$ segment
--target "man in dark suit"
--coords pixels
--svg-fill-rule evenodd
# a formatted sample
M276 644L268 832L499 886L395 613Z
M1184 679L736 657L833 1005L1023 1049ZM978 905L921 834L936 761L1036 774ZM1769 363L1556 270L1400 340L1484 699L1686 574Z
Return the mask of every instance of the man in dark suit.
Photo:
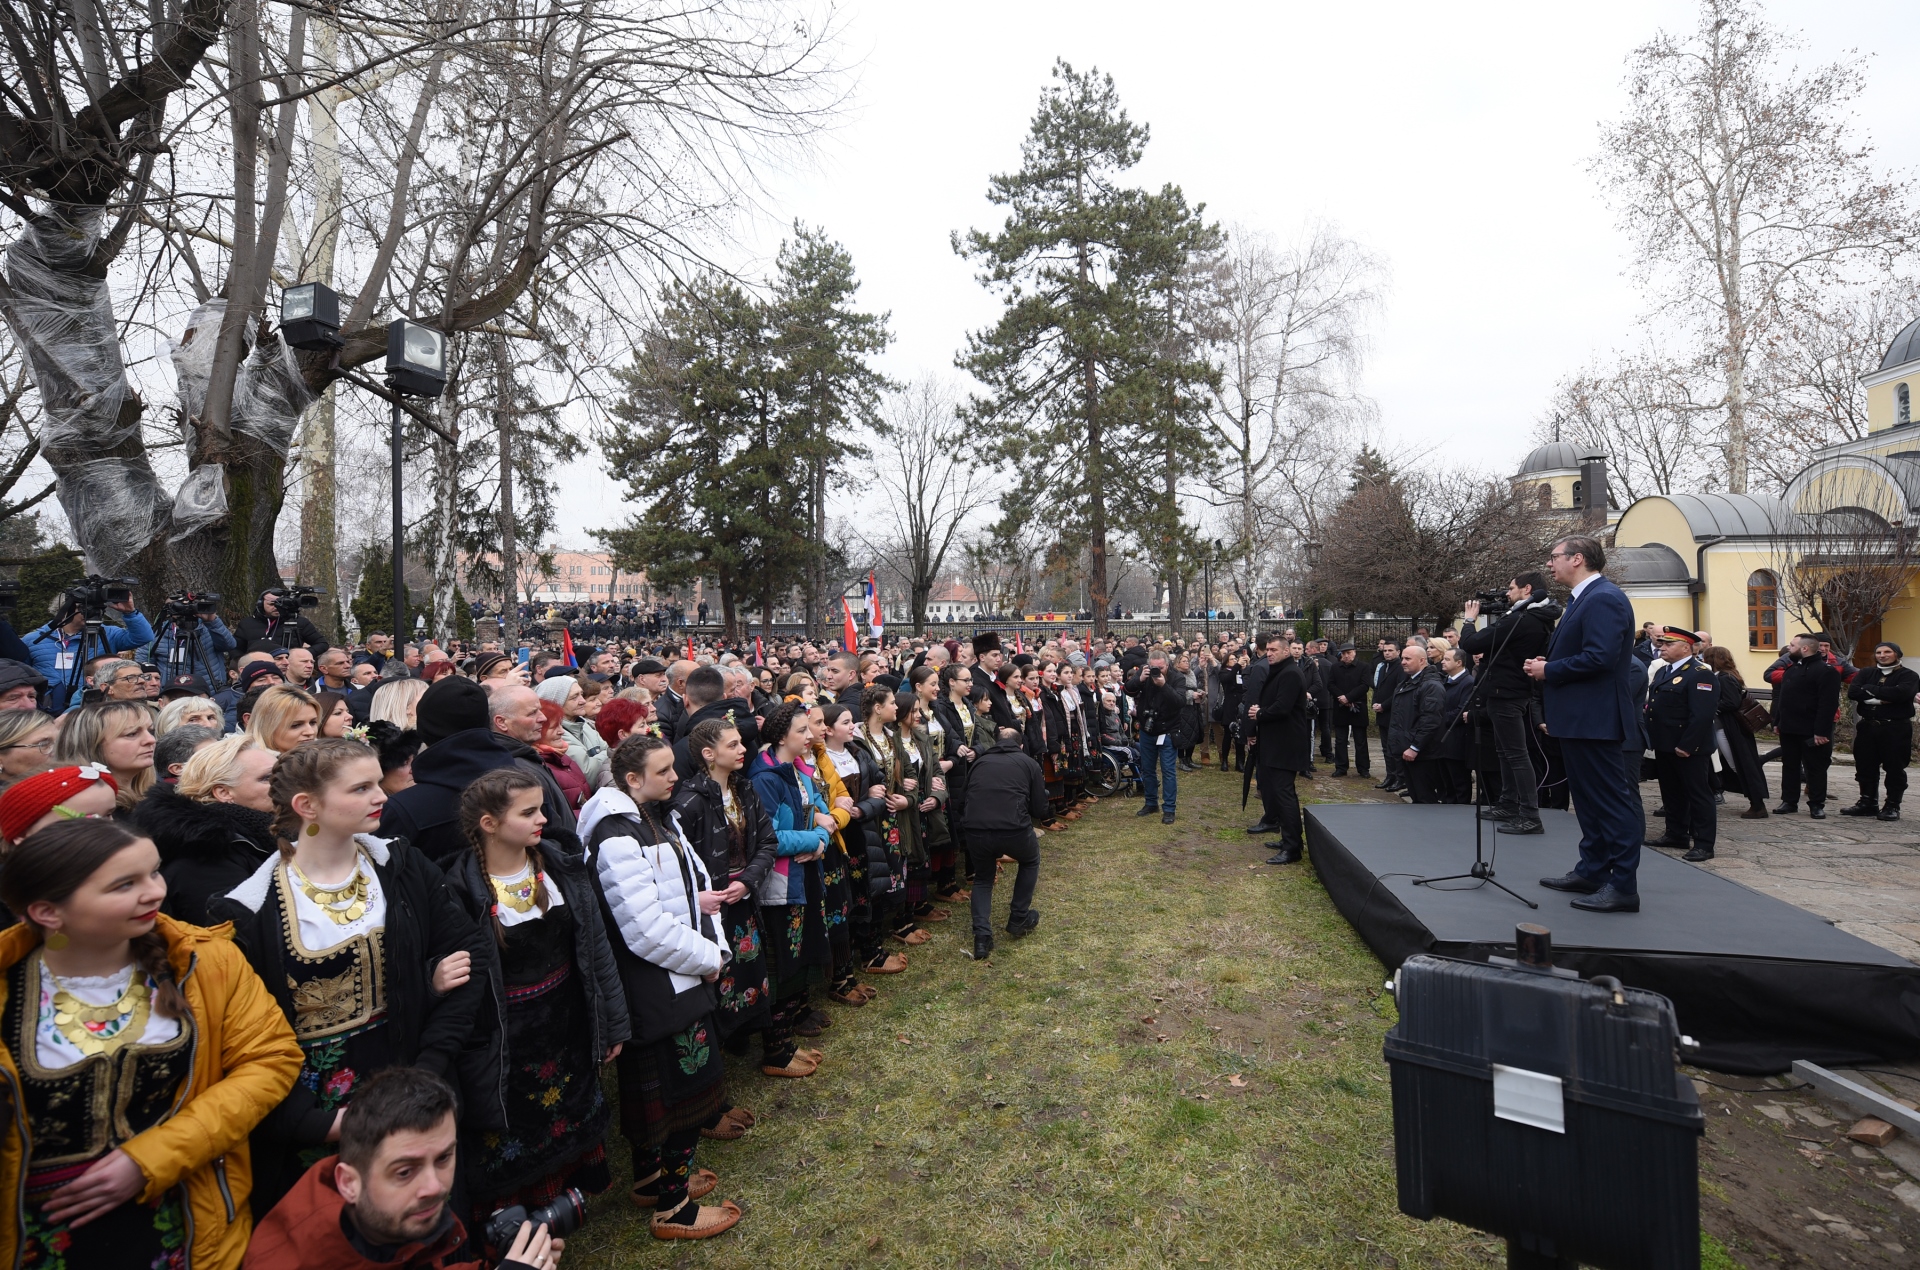
M1400 646L1397 640L1383 637L1378 643L1378 658L1372 674L1372 710L1376 717L1382 742L1384 771L1383 781L1374 787L1389 793L1406 787L1402 761L1387 742L1391 726L1392 699L1403 675L1399 662Z
M1408 791L1416 804L1442 803L1444 779L1439 741L1447 722L1445 706L1446 688L1439 669L1429 665L1426 647L1411 643L1401 655L1402 678L1397 686L1391 708L1391 729L1387 742L1387 751L1400 757Z
M1475 757L1475 729L1468 715L1475 689L1475 677L1467 667L1467 655L1461 648L1451 648L1444 655L1441 670L1445 682L1444 703L1445 724L1438 739L1439 756L1443 771L1442 797L1438 801L1454 804L1474 803L1473 774Z
M1305 678L1293 655L1290 637L1274 631L1262 637L1265 659L1250 666L1241 705L1242 729L1248 738L1263 809L1261 821L1250 828L1249 833L1281 833L1281 847L1266 861L1272 865L1300 862L1304 845L1300 806L1295 784L1298 774L1311 770L1313 738Z
M1635 782L1629 775L1623 742L1642 733L1635 701L1635 679L1645 682L1645 671L1632 653L1636 632L1632 605L1620 589L1601 575L1606 560L1600 542L1580 534L1554 542L1548 564L1555 581L1572 589L1573 596L1544 656L1524 663L1527 675L1543 683L1546 730L1557 739L1583 834L1580 863L1566 876L1541 880L1543 887L1580 894L1573 906L1596 912L1638 912L1637 868L1646 825Z

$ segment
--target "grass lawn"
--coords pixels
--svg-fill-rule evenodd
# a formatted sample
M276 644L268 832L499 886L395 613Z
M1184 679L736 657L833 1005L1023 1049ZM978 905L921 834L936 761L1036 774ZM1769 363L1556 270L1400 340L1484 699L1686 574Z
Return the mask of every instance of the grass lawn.
M565 1266L815 1267L1268 1266L1440 1267L1503 1264L1504 1252L1487 1237L1445 1222L1423 1224L1399 1215L1395 1201L1390 1094L1380 1047L1394 1015L1382 968L1334 909L1308 867L1251 867L1265 855L1243 834L1239 776L1206 771L1182 778L1179 823L1133 817L1137 803L1109 800L1043 845L1037 933L974 964L962 906L900 976L876 979L883 997L862 1010L833 1007L823 1070L807 1081L769 1080L745 1062L730 1067L730 1098L758 1113L759 1126L737 1143L703 1142L695 1164L719 1171L718 1198L738 1201L747 1215L733 1231L709 1242L656 1243L620 1188L595 1202L591 1223L570 1242ZM1004 927L1010 868L996 896L996 927ZM624 1145L614 1138L617 1178L625 1176Z

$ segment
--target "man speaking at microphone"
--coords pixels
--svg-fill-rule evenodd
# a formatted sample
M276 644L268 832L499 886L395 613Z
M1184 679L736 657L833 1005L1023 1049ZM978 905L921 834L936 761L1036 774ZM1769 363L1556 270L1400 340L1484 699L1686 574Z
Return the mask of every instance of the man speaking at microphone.
M1572 589L1572 597L1545 656L1524 662L1525 673L1543 683L1546 729L1559 742L1582 835L1580 862L1571 874L1540 880L1543 887L1577 893L1573 907L1604 913L1638 911L1637 868L1646 826L1635 782L1628 777L1627 762L1637 760L1639 743L1629 755L1622 745L1642 734L1633 676L1645 676L1632 652L1636 634L1633 610L1622 590L1600 575L1606 564L1602 546L1595 538L1575 535L1558 539L1551 548L1548 567L1555 581Z

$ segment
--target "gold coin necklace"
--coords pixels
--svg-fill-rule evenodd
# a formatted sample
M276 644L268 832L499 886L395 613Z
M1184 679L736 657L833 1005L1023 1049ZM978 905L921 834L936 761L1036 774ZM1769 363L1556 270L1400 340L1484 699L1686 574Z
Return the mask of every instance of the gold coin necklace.
M368 909L369 893L369 880L357 859L352 877L336 886L324 887L310 881L290 862L287 867L290 875L306 896L336 925L349 925L364 916Z
M538 871L529 866L523 880L505 880L489 875L489 881L498 902L518 913L527 913L535 907L535 897L539 875Z
M111 1055L144 1033L151 1002L150 992L144 976L136 967L126 988L116 1000L104 1005L92 1005L80 999L67 990L43 963L42 971L55 989L52 998L55 1029L85 1056Z

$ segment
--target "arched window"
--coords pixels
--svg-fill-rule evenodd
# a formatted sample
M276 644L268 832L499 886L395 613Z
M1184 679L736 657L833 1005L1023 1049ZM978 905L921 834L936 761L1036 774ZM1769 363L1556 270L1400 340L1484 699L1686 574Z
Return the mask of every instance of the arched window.
M1897 385L1895 391L1895 425L1901 425L1911 423L1911 410L1909 386L1904 382Z
M1552 507L1552 489L1549 483L1541 483L1537 489L1538 508L1542 511L1550 511Z
M1577 509L1583 506L1582 496L1583 492L1583 483L1579 480L1575 480L1572 485L1571 496L1571 506Z
M1779 647L1778 584L1776 577L1770 572L1763 570L1750 574L1747 586L1747 601L1750 649L1771 650Z

